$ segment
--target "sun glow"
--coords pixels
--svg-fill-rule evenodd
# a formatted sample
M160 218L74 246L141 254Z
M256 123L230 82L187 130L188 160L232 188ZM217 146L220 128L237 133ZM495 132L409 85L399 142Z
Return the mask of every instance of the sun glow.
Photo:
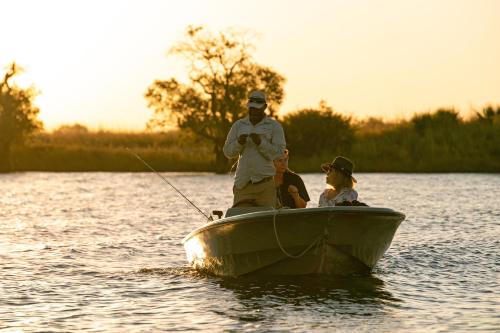
M18 80L22 86L34 84L40 93L35 103L42 109L40 118L49 129L62 124L79 122L94 127L142 129L151 113L142 96L149 84L166 72L171 63L165 57L168 46L178 38L189 21L199 19L194 9L190 9L189 18L177 13L188 12L188 6L176 4L176 11L168 10L166 4L160 2L116 1L19 1L2 4L3 12L16 13L9 16L7 26L11 26L13 33L4 35L0 55L2 66L14 61L24 68L25 72Z
M166 52L173 43L181 38L184 30L189 24L204 24L214 31L231 27L247 28L258 34L255 57L258 62L271 67L286 77L286 98L280 112L288 112L304 107L315 107L322 99L339 111L359 117L376 116L404 118L414 113L442 107L455 107L463 111L489 103L500 103L500 45L498 41L500 1L457 1L453 0L408 2L392 1L330 1L312 0L304 7L302 2L257 0L245 5L230 0L142 1L65 1L59 0L37 1L20 0L2 3L2 25L4 32L0 49L0 65L5 66L14 60L26 70L20 81L24 84L34 84L41 93L36 102L41 109L40 117L49 130L62 124L80 123L92 128L143 129L151 113L142 94L154 80L185 75L185 65L176 58L166 58Z

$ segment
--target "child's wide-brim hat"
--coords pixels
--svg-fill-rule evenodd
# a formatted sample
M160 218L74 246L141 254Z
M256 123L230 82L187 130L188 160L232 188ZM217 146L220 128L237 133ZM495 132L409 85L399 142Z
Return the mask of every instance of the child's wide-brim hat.
M357 180L352 176L354 168L354 164L352 161L345 157L341 156L337 156L331 163L325 163L321 164L321 168L324 172L328 172L329 170L333 168L339 171L352 178L353 182L357 182Z

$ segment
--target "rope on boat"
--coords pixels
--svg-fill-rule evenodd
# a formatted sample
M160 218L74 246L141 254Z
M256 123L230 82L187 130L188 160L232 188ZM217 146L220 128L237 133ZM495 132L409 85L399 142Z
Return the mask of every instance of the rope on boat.
M324 236L325 235L320 235L303 251L299 254L297 255L293 255L286 251L282 245L279 239L279 238L276 225L276 217L277 213L282 209L274 209L273 216L273 224L275 237L278 245L281 251L288 257L295 259L301 258L303 256L312 248L317 245L319 245Z

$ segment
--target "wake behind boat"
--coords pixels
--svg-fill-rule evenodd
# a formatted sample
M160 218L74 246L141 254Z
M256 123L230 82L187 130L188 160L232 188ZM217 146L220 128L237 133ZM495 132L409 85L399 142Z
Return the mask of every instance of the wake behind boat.
M218 276L235 277L248 274L269 275L337 274L369 273L389 247L398 227L405 217L402 213L386 208L350 206L274 210L263 208L232 208L227 211L226 217L209 223L191 232L183 240L188 261L193 268Z

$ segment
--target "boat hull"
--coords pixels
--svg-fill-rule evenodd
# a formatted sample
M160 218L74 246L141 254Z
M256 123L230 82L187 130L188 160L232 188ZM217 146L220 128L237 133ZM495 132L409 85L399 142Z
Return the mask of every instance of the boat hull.
M190 233L183 241L188 261L193 268L215 275L234 277L249 274L276 275L328 274L339 275L370 272L389 247L399 225L404 218L403 214L384 208L356 207L321 207L323 208L292 209L256 212L229 217L208 224Z

